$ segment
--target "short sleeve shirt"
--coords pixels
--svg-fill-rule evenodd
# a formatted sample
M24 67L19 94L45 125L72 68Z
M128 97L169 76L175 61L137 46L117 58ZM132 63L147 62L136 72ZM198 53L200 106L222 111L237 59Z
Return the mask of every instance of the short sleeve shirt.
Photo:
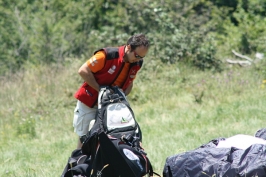
M90 68L93 73L95 73L103 69L105 63L106 57L105 52L103 51L99 51L94 55L88 60L87 59L87 64L89 68ZM113 84L113 85L117 86L121 88L126 79L128 75L130 64L131 63L125 63L125 64L121 72Z

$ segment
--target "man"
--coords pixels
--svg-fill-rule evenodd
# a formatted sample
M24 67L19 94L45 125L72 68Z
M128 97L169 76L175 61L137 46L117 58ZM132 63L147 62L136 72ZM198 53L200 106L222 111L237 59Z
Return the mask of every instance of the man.
M77 105L74 111L74 118L73 123L74 131L78 134L79 138L78 144L77 148L81 148L82 144L80 140L83 136L87 134L88 130L92 127L97 109L96 105L98 97L98 93L100 89L100 86L106 86L110 85L117 86L124 91L125 95L129 94L133 86L133 82L139 69L141 68L144 58L148 52L150 46L149 41L144 34L137 34L130 37L127 42L126 46L114 47L109 47L101 49L96 51L92 57L80 67L78 72L85 82L83 84L75 94L75 98L77 98Z

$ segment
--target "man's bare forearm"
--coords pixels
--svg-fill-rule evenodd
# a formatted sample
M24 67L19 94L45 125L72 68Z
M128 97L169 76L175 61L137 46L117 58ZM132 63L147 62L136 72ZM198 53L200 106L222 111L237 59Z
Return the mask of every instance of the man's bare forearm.
M79 74L87 84L91 86L91 87L97 91L99 91L100 87L95 78L92 72L88 66L87 63L84 63L80 68L78 72Z
M131 91L133 87L133 81L125 91L124 90L125 95L128 95Z

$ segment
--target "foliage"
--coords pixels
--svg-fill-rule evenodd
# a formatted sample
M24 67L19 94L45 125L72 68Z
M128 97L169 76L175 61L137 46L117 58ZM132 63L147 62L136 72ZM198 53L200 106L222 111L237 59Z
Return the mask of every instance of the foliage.
M266 33L264 29L266 23L264 13L261 8L265 6L265 2L258 0L256 1L240 1L237 6L233 14L232 14L237 24L237 26L228 19L224 23L223 27L225 30L225 32L217 35L220 40L219 44L225 44L227 49L234 49L241 52L241 53L250 55L256 52L264 53L266 52L265 47L265 39Z
M265 53L265 25L266 3L262 0L239 0L227 1L217 0L213 1L203 0L166 0L162 1L146 0L139 0L133 1L125 0L93 0L89 1L83 0L73 0L69 1L63 0L37 1L27 0L0 0L0 75L14 72L23 67L25 63L31 63L34 65L39 65L45 63L63 63L67 57L89 57L96 48L114 45L123 45L130 35L141 32L147 34L150 38L153 44L150 52L150 58L172 64L181 61L189 62L202 69L213 69L220 71L222 66L220 65L222 58L232 48L245 54L252 54L257 51Z

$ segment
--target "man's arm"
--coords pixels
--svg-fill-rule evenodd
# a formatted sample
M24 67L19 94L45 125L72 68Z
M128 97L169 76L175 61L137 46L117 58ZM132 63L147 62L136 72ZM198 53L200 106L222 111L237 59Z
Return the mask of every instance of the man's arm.
M125 93L124 91L125 95L128 95L131 91L133 87L133 82L131 82L131 83L125 91Z
M91 70L88 66L87 62L85 63L80 67L78 72L81 77L82 77L84 81L94 89L97 91L99 91L100 87L98 83L97 83L95 78L94 75Z

